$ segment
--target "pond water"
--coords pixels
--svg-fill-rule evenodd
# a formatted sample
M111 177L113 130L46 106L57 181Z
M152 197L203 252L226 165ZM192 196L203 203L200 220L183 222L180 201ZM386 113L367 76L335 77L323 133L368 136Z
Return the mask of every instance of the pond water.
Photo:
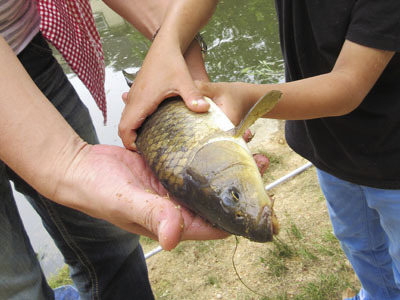
M283 63L280 49L277 23L274 4L274 0L252 0L248 1L234 0L220 1L216 11L209 23L201 32L208 46L208 52L206 56L206 67L212 81L241 81L262 83L277 82L283 80ZM123 107L121 94L128 89L121 72L124 68L131 71L139 69L148 49L150 43L145 39L131 26L108 8L99 0L92 0L92 6L98 28L102 39L106 63L106 90L108 105L108 123L104 127L102 116L89 93L78 79L63 61L60 55L56 54L69 78L90 111L101 142L107 144L122 145L117 133L118 124ZM34 248L40 257L42 266L47 277L63 265L62 257L41 224L40 219L21 195L16 192L16 198L19 209Z

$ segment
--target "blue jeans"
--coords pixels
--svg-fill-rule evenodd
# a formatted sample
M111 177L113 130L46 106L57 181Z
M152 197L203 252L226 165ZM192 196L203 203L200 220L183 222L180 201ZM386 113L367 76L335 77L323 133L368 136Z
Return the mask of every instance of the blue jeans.
M400 300L400 190L386 190L357 185L339 179L321 170L317 170L318 176L322 190L327 200L328 209L335 234L341 244L342 248L353 267L362 285L359 298L367 300Z
M80 212L57 204L40 195L2 162L0 162L0 299L34 300L39 299L54 299L54 292L48 285L24 228L13 196L10 181L14 182L15 188L24 195L41 217L44 225L63 255L66 263L70 266L71 277L80 294L80 299L154 299L148 278L147 268L142 250L138 242L139 237L116 227L105 221L93 218ZM18 57L37 85L81 137L91 144L98 143L95 131L88 111L81 101L59 65L53 57L50 48L39 33Z

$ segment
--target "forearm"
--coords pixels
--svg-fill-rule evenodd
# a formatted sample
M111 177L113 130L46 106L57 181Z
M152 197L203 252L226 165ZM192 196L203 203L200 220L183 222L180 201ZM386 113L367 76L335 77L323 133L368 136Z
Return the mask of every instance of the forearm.
M283 93L281 98L275 108L268 113L265 117L278 119L291 120L299 120L335 116L343 115L349 113L359 105L363 98L355 98L350 91L346 88L347 82L344 77L333 73L326 74L292 82L277 84L268 84L260 85L252 84L249 88L251 92L247 109L248 109L261 97L270 90L279 90Z
M149 40L153 38L157 30L160 29L167 11L171 4L176 5L170 0L149 0L145 1L133 0L103 0L107 5L122 17L130 23ZM192 76L196 80L208 80L208 76L205 69L200 47L197 41L192 39L192 43L188 47L185 53L185 59ZM202 23L211 16L205 15L201 22ZM180 15L178 6L177 10L177 14ZM185 22L185 19L179 23ZM210 9L213 11L214 7ZM197 12L190 12L195 14ZM184 25L181 29L186 27Z
M186 51L184 55L185 60L193 80L209 81L209 78L205 67L203 55L199 44L197 40L193 40L189 47Z
M251 94L250 103L254 103L260 97L268 91L272 89L280 89L283 93L282 98L271 112L266 117L290 120L303 119L310 119L323 117L338 116L346 114L358 107L372 88L393 56L393 52L370 48L346 41L333 69L329 73L305 79L287 83L267 85L254 85Z
M150 39L154 36L157 30L163 27L163 31L168 31L168 39L174 39L182 48L184 53L198 30L205 26L215 9L218 1L216 0L206 0L202 1L190 0L181 1L163 0L103 0L107 5L131 24L145 36Z
M205 26L216 8L218 1L216 0L206 0L202 1L192 0L187 0L183 1L173 1L169 6L159 33L160 40L169 40L173 45L177 45L183 54L186 51L198 31L204 26Z
M147 38L151 40L156 31L160 27L162 23L166 12L171 1L169 0L145 0L147 1L139 0L104 0L105 3L112 9L136 28L140 32Z
M215 9L218 2L217 0L208 0L202 1L187 0L183 1L172 1L167 10L162 24L156 38L153 43L157 44L149 50L157 53L154 55L161 55L165 52L170 51L178 51L183 54L191 75L194 80L199 80L208 81L209 79L204 64L204 62L198 41L194 40L194 37L201 28L206 25L208 21L211 17Z
M36 86L19 62L17 58L1 36L0 38L0 84L1 88L0 105L1 116L0 121L0 159L4 162L36 189L46 196L51 198L69 163L85 144L73 131L54 107L49 102Z

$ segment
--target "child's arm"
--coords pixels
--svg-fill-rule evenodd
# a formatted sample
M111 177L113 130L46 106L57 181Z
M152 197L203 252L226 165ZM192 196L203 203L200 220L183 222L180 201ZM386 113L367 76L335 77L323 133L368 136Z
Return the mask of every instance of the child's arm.
M293 120L310 119L324 117L345 115L358 107L375 83L395 53L363 46L346 40L332 72L301 80L279 84L218 83L212 83L196 82L198 86L204 95L209 97L219 104L224 111L234 122L238 123L257 100L270 90L277 89L283 92L281 99L275 107L265 117L278 119Z

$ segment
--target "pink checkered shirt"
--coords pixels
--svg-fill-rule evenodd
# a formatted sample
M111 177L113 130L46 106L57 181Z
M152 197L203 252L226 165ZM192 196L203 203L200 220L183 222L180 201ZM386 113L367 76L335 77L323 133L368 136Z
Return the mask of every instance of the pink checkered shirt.
M105 124L107 117L107 113L106 100L104 86L105 75L104 56L99 35L96 28L89 0L37 0L38 9L41 17L40 29L45 38L52 43L63 56L66 61L89 90L103 114Z

